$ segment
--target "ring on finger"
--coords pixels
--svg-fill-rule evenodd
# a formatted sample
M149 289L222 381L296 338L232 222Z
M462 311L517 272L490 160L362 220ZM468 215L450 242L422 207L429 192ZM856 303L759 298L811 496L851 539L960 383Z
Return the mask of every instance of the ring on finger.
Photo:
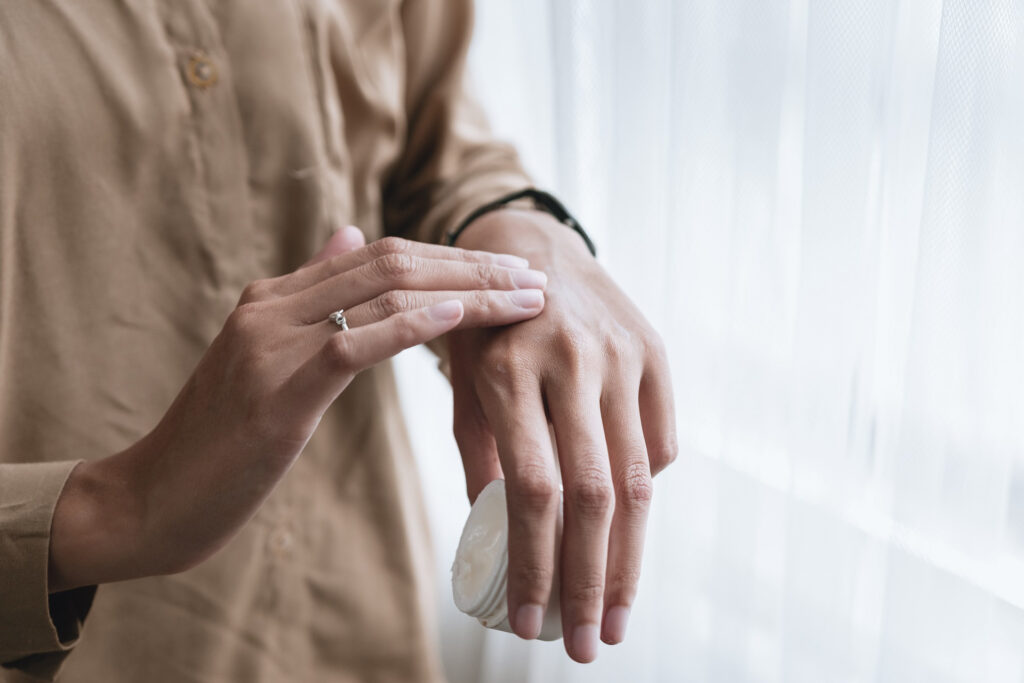
M333 323L340 327L344 331L349 329L349 326L344 314L344 309L340 309L328 315L328 321Z

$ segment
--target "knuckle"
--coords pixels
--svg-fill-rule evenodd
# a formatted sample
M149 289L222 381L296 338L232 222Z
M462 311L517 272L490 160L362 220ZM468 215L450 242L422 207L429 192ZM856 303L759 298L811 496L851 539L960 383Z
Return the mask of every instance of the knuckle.
M335 333L327 342L324 350L327 360L331 367L338 371L344 371L349 369L352 357L352 350L351 335L340 333Z
M532 369L532 360L529 354L520 349L496 345L485 351L482 355L478 373L478 390L496 392L506 399L512 399L534 389L535 385Z
M391 253L377 258L374 262L376 268L383 279L390 281L401 282L416 270L416 262L415 258L407 254L397 253Z
M485 348L481 354L482 366L481 370L495 370L496 366L505 364L508 362L510 355L516 352L507 348L505 345L492 343Z
M552 569L533 561L526 561L518 563L511 562L511 573L515 584L522 590L530 591L543 588L551 584L553 577L553 573Z
M635 346L618 337L610 337L604 341L604 353L609 363L617 367L622 367L626 366L630 367L639 366L642 361L642 353L638 352Z
M554 347L556 352L561 358L565 367L576 374L580 374L585 371L587 364L593 353L593 342L588 336L574 330L563 330L556 338Z
M671 435L658 443L652 448L648 449L652 472L656 474L670 465L677 460L679 452L678 442L675 435Z
M604 577L600 572L592 572L587 572L571 581L568 587L568 597L571 602L577 603L590 604L601 601L604 594L604 590L605 586Z
M477 289L485 290L491 288L493 280L493 276L494 272L492 267L487 264L481 263L477 263L472 266L472 284Z
M376 302L377 309L382 318L386 318L397 313L409 310L410 306L410 297L407 292L400 290L390 290L377 297Z
M224 326L225 331L232 337L237 338L247 338L257 334L256 329L259 320L262 314L262 308L258 302L248 302L240 305L230 314Z
M272 297L271 280L257 280L250 283L244 288L239 301L240 304L252 303L266 300Z
M449 247L450 253L459 260L465 262L479 262L479 257L472 251L467 249L456 247Z
M597 467L589 467L577 472L566 492L566 498L569 503L578 514L586 518L604 518L611 510L614 504L615 494L608 476Z
M643 462L637 462L626 466L620 476L617 497L619 505L629 512L643 512L648 509L653 495L651 477L647 463Z
M618 596L614 601L617 604L630 604L635 594L636 588L640 580L640 570L638 566L632 565L616 569L609 577L608 584Z
M398 237L388 236L374 242L375 252L380 256L392 254L404 254L410 251L411 243L407 240Z
M509 495L515 502L516 507L532 514L542 514L553 509L557 502L558 494L558 487L551 474L542 466L538 464L533 464L522 467L513 481L509 481Z
M660 364L667 364L667 350L664 342L662 338L657 332L652 329L645 332L642 338L644 347L647 351L648 355Z
M466 299L467 308L472 310L476 313L485 315L491 310L492 304L492 297L485 291L474 291L469 293Z

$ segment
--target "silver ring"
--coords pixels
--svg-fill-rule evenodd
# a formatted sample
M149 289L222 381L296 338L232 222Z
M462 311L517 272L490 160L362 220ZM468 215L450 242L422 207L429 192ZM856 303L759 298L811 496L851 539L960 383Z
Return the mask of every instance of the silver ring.
M328 317L328 321L340 326L342 330L349 330L349 326L344 315L344 309L340 309L332 313Z

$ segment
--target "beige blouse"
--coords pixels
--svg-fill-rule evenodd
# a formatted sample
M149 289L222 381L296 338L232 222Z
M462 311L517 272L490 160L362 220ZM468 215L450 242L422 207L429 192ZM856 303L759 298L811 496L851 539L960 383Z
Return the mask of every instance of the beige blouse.
M529 184L510 148L493 142L477 109L462 93L462 75L472 19L469 0L13 0L0 3L0 664L0 681L23 681L31 674L70 682L405 681L441 679L430 593L432 582L424 510L388 364L359 376L328 413L303 455L258 514L224 550L190 572L47 595L46 567L51 516L66 477L76 462L117 453L154 427L250 280L291 271L318 249L333 228L354 222L372 239L387 233L434 241L477 206Z

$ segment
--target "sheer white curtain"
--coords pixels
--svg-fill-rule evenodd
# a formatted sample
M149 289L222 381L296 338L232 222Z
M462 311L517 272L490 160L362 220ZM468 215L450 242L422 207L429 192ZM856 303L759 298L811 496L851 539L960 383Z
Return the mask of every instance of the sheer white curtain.
M1024 1L999 0L479 0L473 64L477 88L499 132L517 143L538 180L562 196L597 239L601 259L662 332L672 353L682 451L681 461L658 479L641 591L625 645L602 649L597 664L573 665L559 644L529 644L483 629L453 610L446 574L467 508L446 400L436 400L437 415L408 410L433 511L446 662L454 681L1023 681L1024 677ZM401 361L405 389L442 394L448 389L423 355L407 354Z

